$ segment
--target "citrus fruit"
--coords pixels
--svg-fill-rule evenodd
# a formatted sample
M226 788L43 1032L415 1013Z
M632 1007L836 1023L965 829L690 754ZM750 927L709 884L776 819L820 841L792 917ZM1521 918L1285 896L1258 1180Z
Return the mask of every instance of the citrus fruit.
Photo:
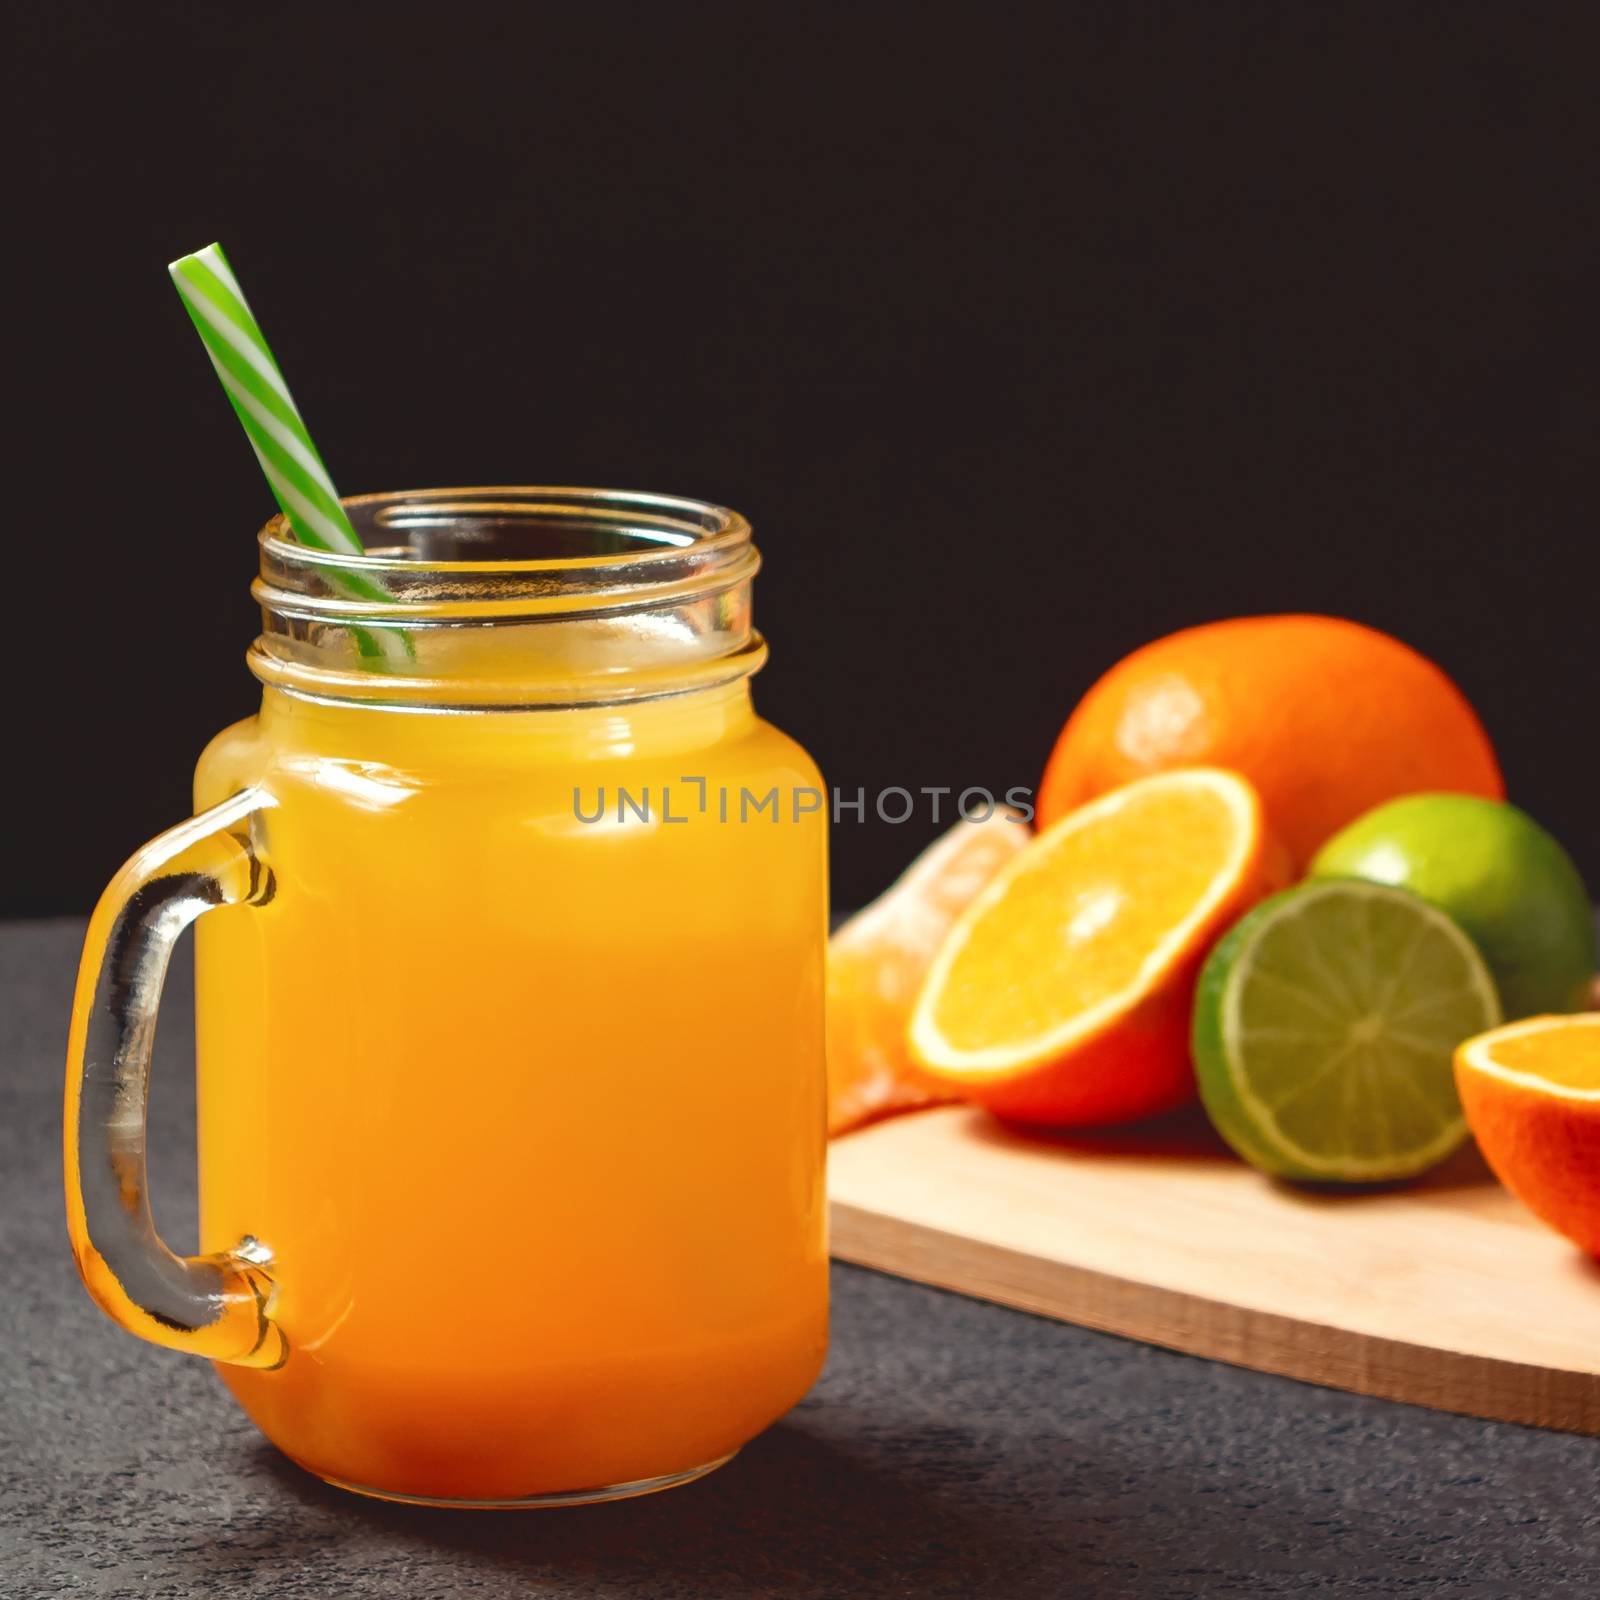
M1407 891L1355 881L1333 880L1296 886L1260 904L1219 942L1202 972L1194 1015L1194 1059L1202 1100L1216 1128L1241 1156L1266 1172L1293 1179L1368 1183L1412 1175L1440 1161L1462 1142L1467 1130L1453 1082L1452 1053L1461 1040L1499 1021L1498 998L1488 969L1469 939L1445 914Z
M1464 1042L1456 1054L1455 1067L1460 1096L1474 1136L1494 1173L1534 1214L1588 1252L1600 1255L1600 1014L1525 1019Z
M1039 825L1043 828L1085 800L1151 771L1196 764L1226 767L1247 775L1261 794L1269 828L1283 840L1298 871L1324 840L1357 816L1398 795L1421 791L1458 791L1500 799L1504 788L1489 740L1467 700L1438 667L1396 639L1353 622L1314 614L1240 618L1196 627L1160 639L1129 655L1096 683L1072 713L1048 762L1039 797Z
M1060 820L1007 864L956 920L930 968L913 1011L908 1036L913 1060L948 1088L1011 1119L1041 1124L1082 1125L1131 1120L1168 1110L1194 1094L1186 1041L1189 1010L1200 961L1214 934L1262 892L1269 855L1256 792L1238 775L1206 768L1154 776L1113 792Z
M1507 1019L1580 1008L1599 961L1593 908L1579 872L1560 844L1528 815L1512 805L1459 794L1425 794L1394 800L1351 824L1326 843L1311 863L1313 876L1349 876L1406 888L1446 911L1472 939L1494 976Z
M998 870L1033 837L1017 812L1004 809L983 820L962 820L925 850L888 891L834 932L827 958L827 1052L829 1133L836 1134L889 1114L955 1098L952 1091L933 1082L912 1065L906 1048L906 1025L918 988L954 918Z

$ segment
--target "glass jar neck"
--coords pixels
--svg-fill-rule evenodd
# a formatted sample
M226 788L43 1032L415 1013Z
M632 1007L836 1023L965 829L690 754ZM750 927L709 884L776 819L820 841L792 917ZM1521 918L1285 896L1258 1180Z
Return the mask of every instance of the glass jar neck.
M761 666L767 650L751 621L751 584L760 561L742 516L702 502L612 491L528 488L421 491L358 497L344 502L366 549L361 557L310 548L294 541L281 517L260 534L261 572L252 589L262 609L263 628L249 655L250 667L269 689L321 702L400 710L505 711L611 706L705 692L740 682Z

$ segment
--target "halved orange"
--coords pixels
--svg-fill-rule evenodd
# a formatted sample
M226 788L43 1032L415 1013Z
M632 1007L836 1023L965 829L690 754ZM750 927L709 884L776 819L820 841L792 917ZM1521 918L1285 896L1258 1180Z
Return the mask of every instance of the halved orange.
M889 1115L957 1098L954 1090L931 1080L911 1063L906 1046L906 1023L921 982L956 916L1033 836L1018 812L1002 808L985 819L962 820L927 848L883 895L839 928L829 943L827 971L828 1130L831 1136Z
M1204 955L1229 922L1279 883L1281 856L1268 845L1259 797L1247 780L1223 769L1190 768L1138 780L1066 815L1011 861L959 916L929 970L908 1026L912 1060L950 1090L1011 1119L1039 1124L1088 1125L1134 1120L1174 1108L1195 1093L1188 1041L1194 984Z
M1538 1217L1586 1251L1600 1256L1600 1013L1529 1018L1476 1036L1460 1046L1455 1055L1456 1083L1469 1125L1488 1163L1504 1184Z

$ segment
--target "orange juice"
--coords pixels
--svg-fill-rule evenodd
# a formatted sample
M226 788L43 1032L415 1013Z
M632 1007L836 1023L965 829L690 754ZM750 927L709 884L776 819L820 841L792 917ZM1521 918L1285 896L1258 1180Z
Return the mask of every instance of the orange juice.
M195 775L199 813L139 850L105 892L87 935L69 1051L65 1146L69 1229L85 1286L107 1314L144 1339L211 1358L240 1405L289 1457L337 1484L380 1495L475 1506L583 1501L668 1486L713 1467L798 1400L819 1371L826 1344L823 1013L827 815L818 771L800 747L754 714L748 680L767 654L748 605L757 559L742 517L702 503L593 490L437 490L347 502L369 553L337 556L293 543L280 518L261 537L262 630L249 661L265 686L260 713L213 739ZM142 1113L162 977L177 932L196 920L201 1255L183 1258L161 1243L148 1207Z
M816 1032L825 922L817 891L823 819L790 798L821 783L801 749L755 717L743 686L633 708L430 716L311 704L268 691L262 714L219 735L198 768L198 808L252 783L271 792L263 855L278 879L271 902L209 918L197 930L202 1249L224 1249L248 1232L271 1245L290 1359L275 1373L219 1367L240 1403L285 1453L324 1476L395 1492L474 1500L659 1478L718 1460L795 1402L815 1378L825 1346L822 1044ZM737 796L776 788L786 812L738 815ZM727 823L718 814L724 788L737 800Z

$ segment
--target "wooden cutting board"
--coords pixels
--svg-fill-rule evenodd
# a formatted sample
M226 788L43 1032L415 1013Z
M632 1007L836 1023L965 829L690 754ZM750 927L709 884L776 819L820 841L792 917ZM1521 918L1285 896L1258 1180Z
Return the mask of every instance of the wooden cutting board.
M1600 1265L1533 1220L1494 1180L1470 1148L1419 1183L1385 1189L1327 1193L1276 1185L1229 1156L1199 1119L1186 1117L1156 1129L1094 1136L1032 1136L1013 1132L969 1108L942 1108L881 1123L839 1139L829 1148L833 1254L847 1261L1190 1353L1331 1386L1475 1415L1600 1434Z

